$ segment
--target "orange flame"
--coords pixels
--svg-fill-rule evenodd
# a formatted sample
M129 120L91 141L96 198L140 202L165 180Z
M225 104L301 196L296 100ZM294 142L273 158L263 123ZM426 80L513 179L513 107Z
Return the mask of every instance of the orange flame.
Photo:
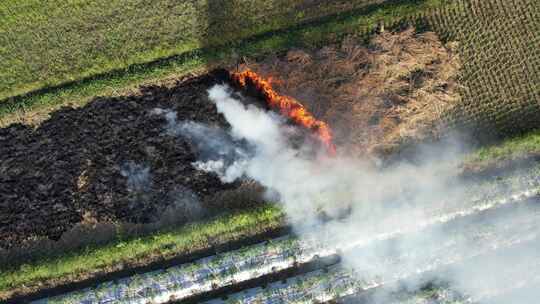
M289 96L281 95L272 88L271 79L264 79L254 72L249 70L242 72L237 72L231 73L231 77L234 84L244 89L248 84L254 86L262 95L269 106L274 109L279 110L282 115L289 118L296 123L314 132L325 147L330 155L335 155L336 151L336 147L333 143L332 134L331 130L326 123L318 120L300 103L295 99Z

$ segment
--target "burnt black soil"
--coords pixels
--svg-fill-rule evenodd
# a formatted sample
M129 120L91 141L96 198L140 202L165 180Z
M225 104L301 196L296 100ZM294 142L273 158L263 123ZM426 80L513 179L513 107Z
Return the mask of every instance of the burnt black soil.
M216 175L198 171L190 164L198 159L195 148L187 139L169 134L164 129L167 123L165 117L152 112L156 107L176 111L178 121L187 120L227 128L226 122L207 97L207 90L219 80L212 74L193 78L181 80L172 88L155 86L142 88L140 94L113 98L97 98L82 108L65 107L55 112L37 128L16 124L0 129L0 248L9 248L31 239L46 237L54 240L60 238L63 233L81 221L119 221L141 223L152 222L177 201L179 196L186 198L192 203L199 201L203 210L222 207L213 206L203 198L240 186L236 184L223 185ZM189 206L190 211L198 206Z

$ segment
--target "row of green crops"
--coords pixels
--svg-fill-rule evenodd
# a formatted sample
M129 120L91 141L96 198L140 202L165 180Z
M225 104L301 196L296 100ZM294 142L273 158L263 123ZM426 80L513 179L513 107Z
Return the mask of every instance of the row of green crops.
M74 252L66 252L61 256L46 258L20 265L16 267L1 267L0 272L0 300L8 299L16 292L24 294L33 292L46 287L51 287L79 281L123 269L122 264L126 267L146 264L182 255L188 255L199 250L203 250L266 232L284 226L283 212L277 207L270 204L260 208L222 216L216 219L160 232L144 237L126 240L118 240L107 245Z

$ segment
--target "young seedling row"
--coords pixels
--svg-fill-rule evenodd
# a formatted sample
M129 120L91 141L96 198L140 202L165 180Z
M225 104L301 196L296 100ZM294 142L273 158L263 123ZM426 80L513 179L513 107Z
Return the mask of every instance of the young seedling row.
M405 239L441 230L450 231L451 237L444 243L437 243L435 247L429 244L421 248L421 253L409 252L407 257L395 257L395 260L388 260L388 265L371 264L370 272L376 273L377 269L395 268L393 281L408 276L411 270L400 266L400 260L417 257L425 258L428 251L434 259L442 254L450 258L459 259L459 251L452 254L452 247L458 243L465 243L473 237L501 243L516 241L512 238L518 234L523 239L525 228L532 226L532 234L536 232L534 228L540 216L530 214L513 217L512 229L503 229L508 232L495 235L490 234L497 219L493 214L485 214L507 212L517 205L526 205L525 201L540 194L540 189L518 192L510 197L495 200L474 202L467 208L456 209L438 216L428 221L418 223L414 226L378 235L370 239L363 239L353 242L345 239L326 243L317 232L300 239L292 236L275 239L268 242L205 258L191 263L104 283L96 287L86 289L49 299L39 300L33 303L102 303L107 302L124 303L164 303L202 298L218 291L226 293L235 286L244 284L248 286L250 281L264 282L277 273L302 269L323 259L331 260L342 254L347 257L349 252L374 252L386 242L398 238ZM483 225L477 230L477 222L484 218ZM514 229L520 229L517 233Z
M491 267L495 267L501 274L505 278L503 284L499 284L495 290L491 285L483 286L475 286L475 296L467 295L467 292L462 292L448 286L429 287L417 292L397 291L393 291L386 294L386 298L390 298L389 304L465 304L494 303L498 304L505 303L512 303L512 299L528 293L526 290L539 287L540 282L540 278L537 274L540 269L540 256L537 255L533 256L528 256L529 260L522 259L509 268L502 268L495 265L486 265ZM487 279L477 275L471 274L471 281L482 282ZM461 268L468 266L469 263L464 263ZM478 259L472 262L479 263Z
M440 273L444 273L461 269L473 269L485 261L496 261L498 255L503 256L513 251L520 252L527 250L532 252L540 234L538 221L540 214L538 211L531 213L524 212L522 215L500 220L486 220L479 228L473 229L478 224L459 227L442 243L430 241L421 244L418 240L406 240L417 244L416 250L390 257L370 260L366 264L361 249L353 250L359 254L350 261L345 261L340 265L334 266L327 270L320 270L292 278L286 281L271 284L265 288L261 287L244 291L219 299L209 300L207 304L282 303L321 303L334 301L347 297L363 297L403 281L412 280L419 284L425 276L426 284ZM510 282L528 269L540 267L539 253L532 253L534 258L520 259L521 263L510 269L504 269L504 275ZM348 266L353 264L362 261L361 267L354 267L354 272ZM361 248L367 251L374 248ZM345 256L352 254L345 252ZM493 291L488 289L486 293Z
M362 273L351 271L338 266L327 269L314 271L304 275L291 278L285 281L272 283L265 287L256 288L205 302L207 304L287 303L378 303L376 299L381 298L385 299L389 297L402 298L389 303L396 304L462 304L485 303L480 301L497 299L510 296L515 292L519 291L520 286L512 284L504 290L486 290L483 296L477 299L466 296L454 290L442 288L434 291L421 291L411 295L397 289L397 281L382 281L362 279ZM533 238L510 244L503 245L496 242L488 244L498 249L493 248L489 251L478 252L463 256L458 260L446 260L433 270L410 273L411 280L424 275L428 278L434 272L442 273L468 267L473 263L478 264L481 260L497 254L498 250L513 251L513 246L524 247L522 246L532 247L539 238ZM510 283L518 276L523 276L523 271L534 271L539 270L540 256L536 256L534 260L528 260L510 269L505 269L510 275L506 281ZM532 283L538 284L529 277L528 286Z

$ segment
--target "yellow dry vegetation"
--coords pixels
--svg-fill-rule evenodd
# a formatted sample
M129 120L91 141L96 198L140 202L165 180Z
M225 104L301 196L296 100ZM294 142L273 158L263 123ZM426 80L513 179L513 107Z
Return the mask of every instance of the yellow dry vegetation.
M443 45L435 33L431 32L417 33L413 27L399 32L383 32L374 36L368 46L352 36L346 39L340 44L328 46L316 51L296 50L290 51L284 58L275 58L256 64L248 65L253 69L277 79L275 83L276 88L283 93L291 95L300 100L319 118L329 123L335 133L338 146L344 147L356 154L374 152L385 154L392 151L405 142L422 140L436 135L434 126L440 120L441 114L456 105L459 101L458 86L456 81L460 65L458 55L450 48Z
M362 153L373 151L385 154L393 152L408 143L457 133L481 143L495 139L509 137L525 133L540 127L540 2L533 0L456 0L412 16L395 20L378 27L382 33L358 35L359 39L349 38L339 45L331 45L318 50L290 50L285 59L271 59L249 66L262 73L279 79L276 84L280 90L301 100L320 118L329 122L336 131L338 144L353 146L355 151ZM411 30L392 32L410 25L417 27L417 32ZM372 37L368 47L361 41L367 35Z

